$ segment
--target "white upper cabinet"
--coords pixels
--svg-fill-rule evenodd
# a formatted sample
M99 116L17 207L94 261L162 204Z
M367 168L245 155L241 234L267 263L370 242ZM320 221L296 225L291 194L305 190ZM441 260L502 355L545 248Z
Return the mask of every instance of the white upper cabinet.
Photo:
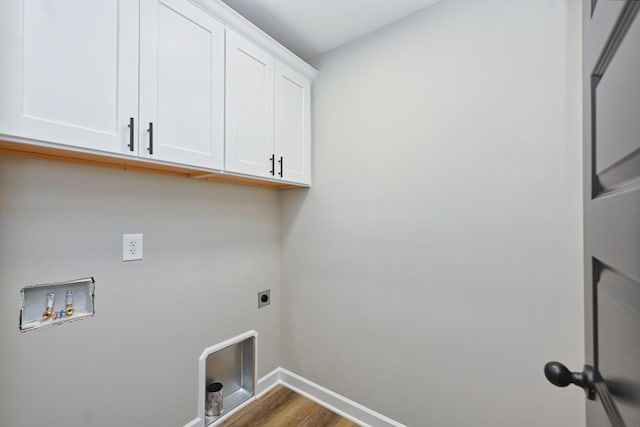
M250 42L227 29L226 49L226 127L225 170L261 177L274 177L272 172L274 137L274 59L267 53Z
M9 0L3 1L0 22L2 37L0 44L0 134L50 142L108 152L119 153L130 152L129 119L138 116L138 2L130 0L105 0L89 2L85 0Z
M186 169L189 176L207 177L222 173L268 180L274 185L311 184L311 162L310 83L316 71L236 13L220 0L4 0L0 12L0 148L23 153L44 154L75 161L96 155L93 160L110 164L157 163L151 169Z
M311 178L311 130L310 107L310 81L283 64L276 62L275 69L275 149L277 165L276 174L284 180L305 184L310 184Z
M226 89L226 142L225 169L234 172L304 184L310 184L310 167L311 163L310 150L311 131L310 122L310 81L276 60L266 52L247 40L227 30Z
M140 41L140 97L139 156L206 168L223 169L224 150L224 26L210 15L186 0L141 0Z

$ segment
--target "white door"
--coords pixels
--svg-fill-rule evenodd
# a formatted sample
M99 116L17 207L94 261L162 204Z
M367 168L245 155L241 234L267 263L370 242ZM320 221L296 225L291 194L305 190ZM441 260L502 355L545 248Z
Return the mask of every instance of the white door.
M171 162L212 169L222 169L224 148L224 28L222 24L187 0L142 0L141 6L140 89L140 156Z
M276 164L276 175L284 180L305 184L310 184L311 174L311 158L310 153L311 145L310 108L310 82L306 79L281 63L276 62L275 71L275 142Z
M274 147L274 61L271 56L253 44L228 30L227 35L226 90L226 128L225 169L234 172L263 177L274 177L275 158Z
M135 141L130 140L129 120L138 116L138 1L130 0L7 0L2 2L0 17L2 40L0 44L0 134L117 153L129 153L135 149Z

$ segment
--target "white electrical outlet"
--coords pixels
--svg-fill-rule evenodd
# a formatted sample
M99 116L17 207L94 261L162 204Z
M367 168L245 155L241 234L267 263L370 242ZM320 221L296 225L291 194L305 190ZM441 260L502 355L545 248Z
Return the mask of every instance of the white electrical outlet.
M123 234L123 249L122 260L125 261L141 260L143 257L143 234Z

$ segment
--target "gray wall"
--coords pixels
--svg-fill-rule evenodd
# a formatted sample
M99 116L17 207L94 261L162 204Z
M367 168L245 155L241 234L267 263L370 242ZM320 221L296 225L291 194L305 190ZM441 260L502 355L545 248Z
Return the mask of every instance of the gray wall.
M580 172L580 14L578 0L446 0L368 37L317 59L320 74L314 84L314 187L309 191L289 191L283 195L282 246L282 355L284 367L411 426L584 426L584 394L578 389L559 390L546 382L541 371L545 362L556 358L578 369L583 362Z
M146 425L181 426L196 415L197 358L203 348L253 327L260 332L260 376L280 365L411 426L584 426L582 391L555 389L545 382L541 368L547 360L558 359L577 369L583 362L581 259L579 34L577 0L447 0L371 36L319 58L320 74L314 88L314 187L310 190L275 191L0 156L0 425L23 427L52 423L70 426ZM24 285L90 276L96 277L96 317L81 322L24 333L18 332L19 290ZM120 262L122 233L144 232L144 261ZM257 290L272 288L273 305L259 312L255 307Z
M6 157L0 158L0 426L22 427L41 425L90 426L181 426L196 417L197 358L206 347L253 328L259 331L260 376L279 366L280 292L279 209L278 192L170 177ZM26 333L18 332L19 290L25 285L94 276L96 278L96 316L73 324L46 327ZM122 233L144 233L144 261L121 263ZM273 298L272 306L257 311L257 291L271 287Z

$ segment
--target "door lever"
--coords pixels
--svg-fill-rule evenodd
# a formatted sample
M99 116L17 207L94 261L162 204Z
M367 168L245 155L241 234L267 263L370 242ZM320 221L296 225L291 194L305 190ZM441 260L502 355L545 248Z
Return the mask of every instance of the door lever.
M547 363L544 368L545 376L549 382L559 387L565 387L572 383L584 389L589 400L595 400L596 395L595 382L595 372L594 368L586 364L582 372L571 372L564 364L553 361Z

